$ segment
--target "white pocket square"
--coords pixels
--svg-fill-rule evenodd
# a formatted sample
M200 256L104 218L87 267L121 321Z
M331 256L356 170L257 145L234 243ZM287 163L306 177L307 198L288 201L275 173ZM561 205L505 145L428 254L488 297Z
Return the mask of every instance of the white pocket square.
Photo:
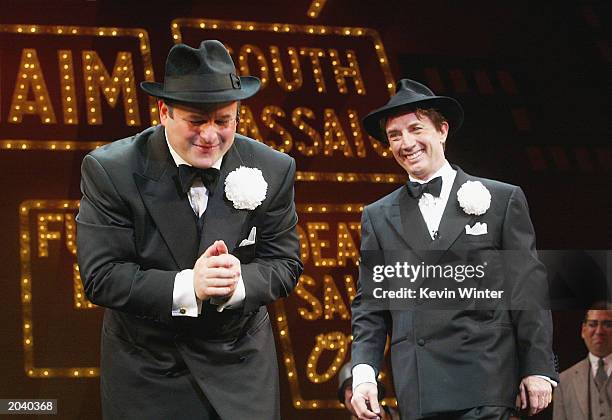
M242 240L240 244L239 243L239 247L246 246L250 245L255 244L256 236L256 227L254 226L251 230L249 234L247 239Z
M487 234L487 224L485 223L477 222L471 227L468 225L465 226L465 230L467 235L482 235Z

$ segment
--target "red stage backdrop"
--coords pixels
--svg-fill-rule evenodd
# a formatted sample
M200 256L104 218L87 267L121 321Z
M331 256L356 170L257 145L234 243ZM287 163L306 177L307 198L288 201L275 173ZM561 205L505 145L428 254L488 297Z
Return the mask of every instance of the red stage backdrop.
M162 80L165 56L174 42L197 46L202 39L219 39L228 47L240 74L260 77L262 92L242 104L239 131L297 159L296 197L302 258L306 268L293 295L270 306L277 341L284 418L343 418L342 407L336 400L337 372L350 358L350 303L355 294L362 207L400 186L407 178L387 151L365 133L360 119L390 98L398 77L411 77L429 84L435 92L456 97L466 107L466 126L449 146L449 159L470 172L519 184L527 191L541 248L609 248L609 204L601 206L602 194L609 197L609 185L600 176L609 177L611 164L610 129L603 93L596 88L612 62L603 13L609 7L592 1L545 16L527 13L527 2L493 8L488 2L463 2L461 7L441 2L422 4L307 0L294 2L234 2L229 5L202 5L198 2L118 3L95 1L22 2L4 8L0 22L0 160L3 169L1 215L3 238L1 276L2 280L3 374L2 398L58 398L60 418L99 418L98 386L99 339L102 310L85 299L76 262L75 219L79 203L80 160L90 150L158 123L157 104L137 87L142 80ZM568 332L562 339L557 330L555 346L563 369L584 355L578 332L580 312L555 313L555 326ZM570 20L572 29L583 30L575 45L564 45L568 37L548 31L564 18ZM577 48L592 69L580 68L589 78L573 74L577 59L567 57ZM566 103L589 100L589 111L576 112ZM580 193L577 186L589 178L591 188ZM392 389L388 368L381 378ZM392 394L384 403L395 405Z

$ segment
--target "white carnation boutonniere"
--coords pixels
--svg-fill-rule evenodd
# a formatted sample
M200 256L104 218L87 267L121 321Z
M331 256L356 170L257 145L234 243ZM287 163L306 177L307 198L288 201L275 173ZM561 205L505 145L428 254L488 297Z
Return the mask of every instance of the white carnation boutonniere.
M482 215L489 209L491 201L491 195L488 189L479 181L466 181L459 189L457 193L459 204L465 213L472 215Z
M234 208L241 210L252 210L259 206L266 197L267 189L268 185L264 178L260 169L241 166L228 174L225 180L225 193L228 199L232 201Z

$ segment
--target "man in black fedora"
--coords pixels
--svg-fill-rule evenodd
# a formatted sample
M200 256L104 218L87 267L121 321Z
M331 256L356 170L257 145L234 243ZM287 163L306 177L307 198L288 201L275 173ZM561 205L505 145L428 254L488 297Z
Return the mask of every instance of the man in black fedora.
M402 419L508 419L516 403L534 415L548 406L557 377L552 350L552 324L550 312L545 310L514 310L510 307L488 310L475 310L470 306L447 306L443 310L419 309L422 299L409 309L396 310L368 305L368 263L360 265L359 288L352 305L353 406L361 419L375 419L380 410L377 400L376 377L384 351L387 333L391 334L391 359L395 389ZM534 285L546 283L545 270L536 255L534 230L530 218L525 196L519 187L469 175L445 159L446 138L458 130L463 120L463 109L455 99L434 94L429 88L412 80L399 80L396 93L387 104L364 117L364 125L368 133L390 149L397 162L409 175L409 183L363 209L361 254L378 253L387 258L390 251L408 250L412 254L445 256L468 254L473 255L492 250L514 250L525 256L505 273Z
M273 333L265 305L292 292L301 273L293 187L296 164L292 158L235 132L239 115L239 102L257 93L261 83L255 77L238 77L229 53L220 41L206 40L196 49L183 44L172 47L167 58L164 83L142 82L141 89L158 99L161 124L93 151L83 160L81 188L83 195L77 220L78 261L86 295L92 302L106 308L102 330L100 382L103 416L109 419L243 419L280 419L278 373Z

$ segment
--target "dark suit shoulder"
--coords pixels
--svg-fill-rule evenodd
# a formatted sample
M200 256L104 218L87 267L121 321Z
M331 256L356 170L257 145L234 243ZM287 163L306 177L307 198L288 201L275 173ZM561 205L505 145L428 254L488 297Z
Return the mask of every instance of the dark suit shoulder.
M146 149L147 143L150 137L159 130L163 130L163 126L150 127L132 136L117 140L103 146L90 152L88 155L92 157L108 170L118 170L122 168L128 168L132 170L136 169L138 162L144 162L143 158L146 154Z
M560 373L560 381L562 382L566 381L570 381L574 378L576 374L579 374L585 371L589 368L589 362L587 358L581 360L567 369Z
M237 147L242 158L247 160L256 161L259 159L263 158L270 162L277 162L280 164L289 165L293 160L293 158L285 153L280 152L254 139L236 133L234 141L236 146Z
M400 195L405 187L403 184L402 186L365 207L369 212L375 212L383 207L385 207L397 203Z
M497 208L501 211L505 212L505 210L509 204L512 197L520 197L524 198L522 191L518 186L503 182L491 179L474 176L466 173L466 176L469 181L479 181L488 189L492 196L492 200L491 205L493 209Z
M479 181L488 189L496 192L497 193L506 194L510 195L515 190L520 187L515 185L495 180L486 178L479 177L467 174L466 175L470 181Z

